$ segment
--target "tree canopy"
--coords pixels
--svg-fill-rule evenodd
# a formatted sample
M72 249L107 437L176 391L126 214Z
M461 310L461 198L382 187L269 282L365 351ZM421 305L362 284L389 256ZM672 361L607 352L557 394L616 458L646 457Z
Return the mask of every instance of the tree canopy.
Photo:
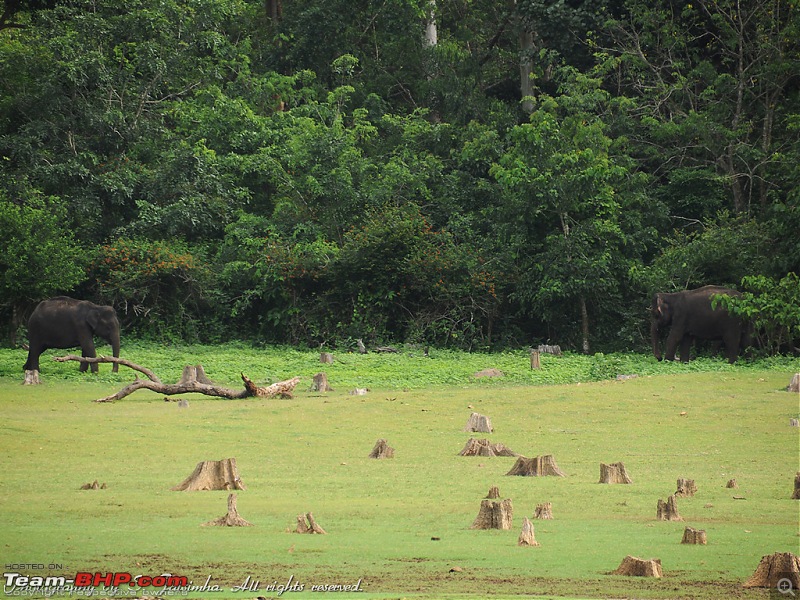
M664 0L517 0L500 4L483 0L284 0L34 1L6 0L0 26L0 308L13 335L37 301L62 292L115 305L129 335L214 342L233 338L308 345L401 342L480 349L550 342L583 351L643 348L650 294L713 283L792 298L800 269L800 20L796 0L698 0L687 5ZM768 344L775 351L793 349L800 335L786 314Z

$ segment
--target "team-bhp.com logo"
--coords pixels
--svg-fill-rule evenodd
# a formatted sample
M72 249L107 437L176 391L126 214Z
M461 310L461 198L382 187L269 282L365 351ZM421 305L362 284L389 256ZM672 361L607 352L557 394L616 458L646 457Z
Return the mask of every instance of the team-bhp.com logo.
M118 588L122 586L145 588L180 588L189 586L187 577L168 574L154 576L140 575L135 576L130 573L121 572L117 573L79 572L72 579L61 576L30 576L17 573L4 573L4 587L7 593L9 589L23 589L38 588L59 589L70 588L75 589L96 588L102 586L109 588Z

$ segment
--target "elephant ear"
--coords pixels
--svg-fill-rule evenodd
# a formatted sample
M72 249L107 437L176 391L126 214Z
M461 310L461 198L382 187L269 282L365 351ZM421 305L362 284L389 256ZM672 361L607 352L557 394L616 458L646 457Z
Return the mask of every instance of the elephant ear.
M99 311L94 310L90 310L87 314L86 321L90 328L94 333L99 323L100 318Z
M661 318L666 319L670 319L670 308L667 302L664 301L662 294L657 294L656 297L656 308L655 306L656 314Z

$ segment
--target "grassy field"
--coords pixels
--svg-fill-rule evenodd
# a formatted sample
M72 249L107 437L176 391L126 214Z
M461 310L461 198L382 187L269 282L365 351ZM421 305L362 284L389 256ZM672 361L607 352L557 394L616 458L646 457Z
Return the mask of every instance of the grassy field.
M260 383L302 375L294 400L225 400L188 394L186 409L144 390L113 404L92 403L133 379L129 372L78 375L76 363L56 364L43 356L43 386L21 386L22 351L0 350L0 361L2 553L4 565L45 565L44 570L19 570L25 575L73 575L78 571L185 575L196 586L217 585L221 591L190 593L203 598L503 598L523 596L585 598L768 598L770 592L740 587L766 553L798 550L798 502L790 499L799 461L798 430L788 423L799 414L798 396L783 391L800 362L783 359L731 366L707 358L688 365L661 364L641 356L544 357L542 371L531 372L526 353L467 355L453 353L339 356L333 365L319 365L318 353L236 346L160 348L132 347L126 357L155 370L166 381L176 380L184 364L202 363L214 380L237 388L241 370ZM495 433L472 435L503 443L524 456L552 454L567 478L506 477L515 459L457 457L470 435L462 430L472 410L491 417ZM253 528L214 528L200 525L226 513L227 492L171 492L201 461L235 457L246 489L238 493L238 510ZM510 531L471 531L481 500L493 484L514 504L514 525ZM698 494L677 502L684 523L655 521L657 501L673 493L679 476L696 480ZM662 559L664 579L647 580L609 575L626 555ZM534 521L539 548L521 548L516 543L523 519L541 502L553 502L554 521ZM598 485L599 463L624 462L633 485ZM328 536L293 534L297 514L312 511ZM708 546L680 545L686 525L707 530ZM307 392L312 374L325 370L335 391L324 394ZM379 437L397 449L394 459L376 460L366 457ZM312 585L359 585L359 593L312 592ZM476 380L471 373L490 366L504 370L504 378ZM80 490L82 484L96 480L108 484L104 490ZM155 590L122 588L120 592L155 596ZM639 374L638 378L615 382L614 372ZM347 394L354 387L370 387L365 397ZM739 490L725 489L731 477L739 481ZM231 591L247 581L251 590Z

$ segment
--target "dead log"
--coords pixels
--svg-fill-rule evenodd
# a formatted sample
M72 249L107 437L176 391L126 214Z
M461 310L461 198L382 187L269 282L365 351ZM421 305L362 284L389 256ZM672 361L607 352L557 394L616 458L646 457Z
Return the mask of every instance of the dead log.
M634 576L645 577L653 577L658 578L663 577L663 573L660 559L643 560L629 555L625 557L620 565L615 571L611 572L612 575Z
M534 515L534 519L545 520L553 520L552 503L546 502L547 503L538 504L535 510Z
M684 532L681 544L690 544L707 545L707 535L705 530L699 530L687 526L684 531Z
M235 457L218 461L203 461L199 462L192 473L180 484L172 488L172 491L196 491L219 490L246 490L244 484L239 476Z
M370 454L369 453L369 458L379 459L388 458L393 458L396 450L388 445L387 440L383 439L378 439L375 444Z
M800 557L790 552L776 553L763 556L755 572L742 586L746 588L759 587L778 589L781 593L780 597L784 597L782 590L800 590ZM779 581L788 580L785 588L779 587Z
M631 484L632 481L625 468L624 464L620 462L608 464L600 463L600 479L599 483L608 484Z
M470 438L458 456L471 456L494 457L498 456L509 457L519 456L518 454L501 443L492 443L487 439L480 439Z
M312 513L308 511L305 515L301 514L297 516L297 525L294 533L303 533L324 535L328 533L316 522Z
M299 377L277 383L264 387L257 386L245 375L241 374L245 390L235 390L214 384L208 379L201 365L185 368L182 380L175 384L163 384L159 378L150 370L127 360L114 357L105 357L87 358L74 355L54 357L57 362L73 361L92 363L109 362L122 365L143 373L148 379L137 379L114 394L94 401L97 402L112 402L123 398L140 389L147 389L166 396L172 396L187 393L198 393L206 395L231 399L240 399L251 397L271 398L276 397L291 398L293 390L300 381Z
M478 432L489 433L493 432L491 421L488 417L475 412L472 412L463 431L467 432Z
M791 392L800 393L800 373L795 373L793 376L791 381L787 389L787 391Z
M486 497L488 499L496 499L500 497L500 494L498 486L492 486L489 490Z
M531 521L525 516L523 523L522 529L518 539L518 546L539 547L540 543L536 541L535 536L534 527Z
M312 383L310 391L315 392L323 392L334 391L332 387L329 385L326 373L320 372L313 376Z
M566 477L565 473L559 469L552 455L545 455L533 458L528 458L520 456L512 468L506 475L529 476L553 476Z
M680 497L693 497L697 491L697 487L694 480L682 478L677 479L677 491L675 492L675 496Z
M508 499L498 502L485 499L481 501L479 512L470 529L497 529L506 530L511 529L513 518L513 509L511 500Z
M232 493L228 495L227 506L227 513L223 516L203 524L202 526L214 526L237 527L241 527L252 526L252 524L241 517L238 512L237 505L237 495Z
M794 482L794 491L792 497L792 499L800 499L800 471L798 471L795 477Z
M683 521L683 518L679 515L675 495L670 495L665 503L662 499L658 499L657 508L657 520L674 521Z

